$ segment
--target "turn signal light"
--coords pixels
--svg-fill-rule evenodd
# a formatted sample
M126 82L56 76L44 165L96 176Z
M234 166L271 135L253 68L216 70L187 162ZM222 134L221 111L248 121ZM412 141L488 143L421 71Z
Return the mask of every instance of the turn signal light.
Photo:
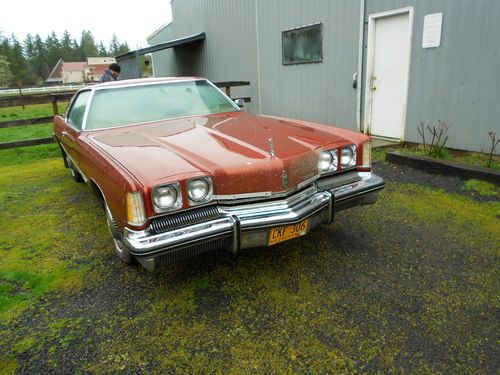
M138 226L142 225L146 222L146 218L144 204L141 193L139 192L129 192L126 196L127 220L129 224Z
M370 168L371 166L371 142L364 142L362 146L362 163L363 161L362 167L366 168Z

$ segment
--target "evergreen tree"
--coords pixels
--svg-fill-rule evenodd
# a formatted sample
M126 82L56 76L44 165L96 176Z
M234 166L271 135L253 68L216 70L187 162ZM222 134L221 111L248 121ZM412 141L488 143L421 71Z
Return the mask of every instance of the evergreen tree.
M120 47L117 36L114 34L113 33L109 48L109 53L111 56L115 56L118 55L119 47Z
M47 62L49 67L51 71L55 66L61 57L62 53L61 44L55 32L53 32L45 39L45 48L47 52Z
M109 51L109 55L112 56L117 56L124 53L129 52L129 48L127 43L120 43L118 40L117 36L113 33L112 38L110 44Z
M105 47L103 43L101 42L99 42L98 47L98 56L103 57L104 57L108 56L108 52L107 52Z
M28 33L25 38L23 45L23 53L26 60L27 68L29 77L28 82L30 84L35 84L37 81L37 75L33 61L35 53L34 39L32 35Z
M23 50L21 45L17 39L14 35L12 35L9 42L9 50L6 56L9 63L10 69L12 73L13 77L12 81L16 87L20 87L27 84L29 80L29 75L27 66L27 62L23 54Z
M36 73L38 79L44 81L47 79L50 72L47 55L47 51L45 45L42 40L39 34L36 34L34 38L34 49L33 58L31 62Z
M7 87L11 84L13 77L12 73L10 69L9 63L6 57L2 55L0 55L0 87Z
M93 57L98 55L98 50L96 45L95 40L91 32L87 30L83 30L82 32L80 44L81 57L82 61L86 59L88 57Z

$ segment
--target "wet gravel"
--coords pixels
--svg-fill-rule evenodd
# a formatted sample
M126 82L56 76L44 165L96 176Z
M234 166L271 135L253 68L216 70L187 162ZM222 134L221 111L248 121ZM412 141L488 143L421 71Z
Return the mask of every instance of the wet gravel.
M84 288L70 295L47 295L35 306L25 311L22 317L9 326L0 327L0 331L16 332L20 335L30 335L37 331L49 338L41 342L41 346L18 356L18 374L62 374L95 372L84 366L100 356L99 346L109 340L109 346L120 345L112 340L126 334L124 325L113 322L113 316L133 320L150 311L144 301L154 297L153 292L166 287L171 290L184 286L187 281L212 272L222 265L236 268L251 258L272 257L276 267L285 266L286 254L250 252L235 258L221 250L213 253L181 262L160 275L148 275L140 266L125 267L110 253L97 265L99 273L105 275L98 287ZM362 298L366 304L376 304L386 300L388 307L389 331L392 323L395 329L407 328L408 335L406 346L423 357L431 365L437 366L442 361L449 361L449 368L456 368L451 358L456 353L444 343L427 341L421 327L410 326L402 317L425 314L422 300L417 296L404 293L415 288L412 278L408 281L397 279L387 259L368 252L372 245L372 234L367 230L356 228L355 218L348 216L345 220L348 225L326 229L331 246L336 249L329 265L332 274L317 274L309 269L315 263L308 263L304 270L330 289L346 292L345 302L338 310L351 318L352 322L370 335L370 317L356 307ZM464 189L464 181L454 177L434 175L408 167L387 163L375 163L374 172L389 182L415 184L452 194L464 195L480 202L499 201L499 197L486 197ZM437 254L449 244L449 239L436 229L424 232L406 223L382 222L380 230L387 231L388 246L413 253L416 249ZM198 305L192 317L221 316L231 311L232 296L212 285L197 290L193 297ZM450 277L456 277L455 272L462 272L469 249L456 244L453 257L442 256L430 259L423 256L405 258L405 266L412 270L431 265L452 270ZM78 335L68 346L63 339L67 332L52 336L48 335L46 324L58 318L79 319ZM494 339L485 350L487 363L482 368L485 373L498 368L498 359L494 359L495 345ZM327 346L345 349L333 334L319 330L315 336ZM424 275L419 289L431 291L442 278L442 274ZM135 373L157 371L155 358L143 367L121 368L119 373ZM366 364L358 363L362 372L386 372L385 364L377 360ZM348 263L349 268L338 269L337 260L343 258L360 261L369 259L369 268L358 268L358 262ZM399 360L399 371L418 371L423 370L402 356ZM244 316L242 321L264 331L274 328L264 321L260 325ZM282 286L293 292L300 289L297 283L289 283ZM259 291L248 291L248 298L253 300ZM498 311L491 311L488 319L498 315ZM405 236L396 238L394 233L404 232ZM489 326L480 322L477 327ZM158 317L168 320L173 317ZM137 342L139 351L142 343Z
M410 183L428 187L437 190L441 189L450 194L458 194L469 197L479 202L500 201L500 197L496 196L484 196L475 191L467 190L465 188L464 182L462 179L455 177L429 173L411 167L389 163L378 162L373 165L374 172L388 181L395 181L403 183Z

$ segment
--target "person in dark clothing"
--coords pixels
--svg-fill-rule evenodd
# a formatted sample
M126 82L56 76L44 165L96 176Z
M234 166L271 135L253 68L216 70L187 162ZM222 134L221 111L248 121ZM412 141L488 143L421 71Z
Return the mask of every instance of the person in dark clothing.
M100 79L100 82L103 82L116 81L120 75L121 69L119 65L115 63L111 63L108 67L104 72L104 73Z

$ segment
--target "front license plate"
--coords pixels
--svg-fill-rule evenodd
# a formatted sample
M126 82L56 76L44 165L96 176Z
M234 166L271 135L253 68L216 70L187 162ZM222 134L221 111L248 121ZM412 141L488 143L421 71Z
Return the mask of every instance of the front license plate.
M276 227L271 229L269 233L268 244L269 246L301 236L306 235L309 224L309 219L306 219L301 222L296 224L285 226Z

